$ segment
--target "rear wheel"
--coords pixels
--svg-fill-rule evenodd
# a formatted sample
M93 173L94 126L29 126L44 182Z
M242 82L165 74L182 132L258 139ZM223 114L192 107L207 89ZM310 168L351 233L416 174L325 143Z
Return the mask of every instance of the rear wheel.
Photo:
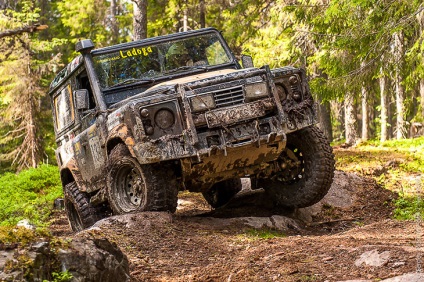
M138 211L160 211L167 210L175 213L177 203L177 195L178 191L177 187L175 174L171 168L165 164L145 165L140 165L136 159L132 157L124 144L118 144L111 152L109 159L109 171L107 179L108 193L109 204L115 214L120 214Z
M92 205L87 194L80 191L75 181L66 185L64 189L64 198L65 208L68 218L71 227L73 231L81 231L91 226L99 220L103 218L101 211Z
M287 135L287 146L278 159L273 164L277 170L271 177L264 179L258 179L258 184L262 186L267 194L272 198L277 206L296 208L311 206L321 200L327 193L332 183L335 163L332 149L323 133L316 126L311 126Z
M230 179L220 182L214 184L208 191L203 193L203 195L207 202L214 208L218 208L223 206L229 202L238 192L242 190L242 184L240 178L233 178L235 179Z

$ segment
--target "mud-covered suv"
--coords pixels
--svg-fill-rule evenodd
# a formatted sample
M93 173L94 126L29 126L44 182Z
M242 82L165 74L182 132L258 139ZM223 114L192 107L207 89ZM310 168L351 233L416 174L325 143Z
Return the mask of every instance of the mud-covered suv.
M208 28L95 49L91 39L77 42L76 49L81 54L56 76L50 87L57 146L56 155L60 170L68 218L73 229L80 230L90 226L108 213L119 214L137 211L160 210L176 211L178 190L201 192L212 207L224 206L241 188L240 177L250 177L253 189L262 187L278 207L304 207L317 203L327 192L333 179L334 161L331 147L321 131L316 126L316 110L304 71L293 67L271 69L267 66L255 68L250 57L242 56L242 66L232 53L222 36L216 29Z

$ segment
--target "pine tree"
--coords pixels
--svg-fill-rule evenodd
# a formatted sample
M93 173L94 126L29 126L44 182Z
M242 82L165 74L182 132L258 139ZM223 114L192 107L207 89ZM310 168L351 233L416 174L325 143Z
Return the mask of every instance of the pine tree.
M48 49L52 44L36 40L33 34L38 28L27 28L41 26L36 23L39 17L39 9L35 9L30 1L25 1L17 6L17 10L4 9L0 12L0 25L4 33L10 34L1 39L0 44L1 55L0 62L0 100L3 111L0 116L1 131L0 143L3 149L0 155L2 161L15 167L19 170L28 167L36 167L40 162L44 153L43 146L43 137L41 133L41 118L42 107L40 102L45 94L45 90L42 85L43 77L58 57L54 57L47 62L38 61L40 49Z

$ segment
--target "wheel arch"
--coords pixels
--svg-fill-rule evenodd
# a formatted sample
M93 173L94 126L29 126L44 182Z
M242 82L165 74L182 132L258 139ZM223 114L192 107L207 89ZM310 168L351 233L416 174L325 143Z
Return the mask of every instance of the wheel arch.
M75 181L77 185L81 191L87 191L86 187L87 188L74 158L73 158L68 162L67 166L62 169L61 168L60 175L62 186L63 187L64 187L70 183Z
M63 187L72 182L76 180L75 179L69 168L64 168L66 169L62 169L60 173L60 176L62 184Z
M107 154L109 156L111 152L117 145L122 143L123 144L127 147L130 153L133 157L136 157L133 148L135 144L135 141L133 136L131 132L126 125L122 124L113 129L110 133L108 137L108 140L106 144Z
M128 149L128 147L122 139L118 137L111 138L113 139L108 140L106 147L107 151L107 155L109 156L112 150L119 144L124 144Z

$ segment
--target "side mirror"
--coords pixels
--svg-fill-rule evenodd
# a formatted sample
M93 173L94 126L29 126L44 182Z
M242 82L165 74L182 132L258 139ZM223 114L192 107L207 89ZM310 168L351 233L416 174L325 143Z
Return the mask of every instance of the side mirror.
M254 67L253 61L251 56L247 55L242 55L241 58L243 68L250 68Z
M74 91L74 92L76 104L76 109L81 111L88 110L89 108L89 94L87 89L81 89Z

